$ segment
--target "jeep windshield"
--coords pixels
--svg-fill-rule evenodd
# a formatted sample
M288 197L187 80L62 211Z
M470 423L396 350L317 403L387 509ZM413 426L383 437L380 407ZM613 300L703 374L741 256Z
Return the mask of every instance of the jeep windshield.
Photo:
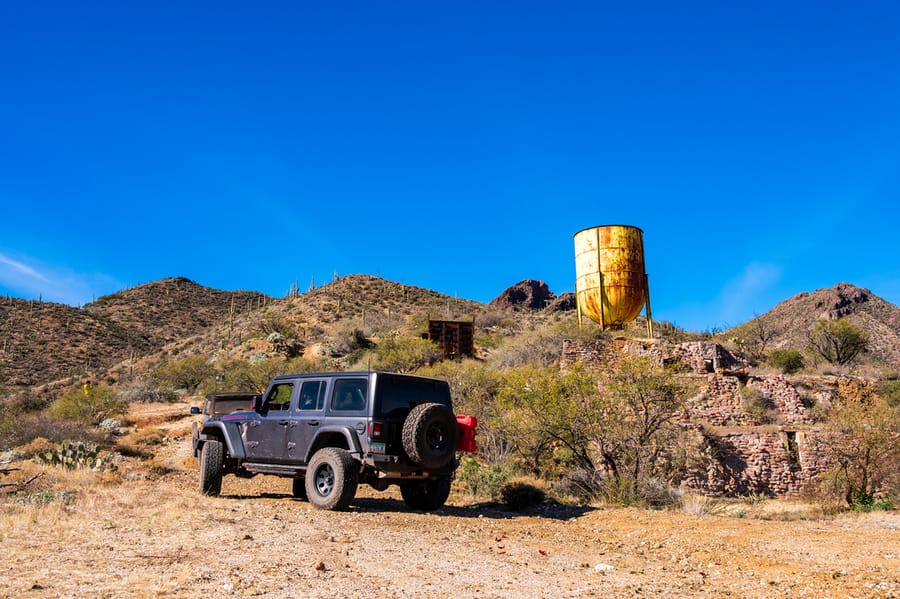
M379 374L377 380L375 402L375 416L385 418L404 418L412 408L421 403L437 403L451 407L449 386L445 381L398 376L386 374Z

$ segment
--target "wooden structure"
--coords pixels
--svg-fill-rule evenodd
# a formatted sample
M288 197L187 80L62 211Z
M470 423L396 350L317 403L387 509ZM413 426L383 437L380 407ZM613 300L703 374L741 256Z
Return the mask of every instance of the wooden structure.
M440 347L445 358L451 358L470 357L474 355L474 321L449 321L428 319L428 330L424 337L434 342Z

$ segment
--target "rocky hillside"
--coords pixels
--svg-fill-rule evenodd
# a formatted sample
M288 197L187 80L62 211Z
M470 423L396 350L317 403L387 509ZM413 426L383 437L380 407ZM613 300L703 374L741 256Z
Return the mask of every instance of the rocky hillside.
M801 293L782 302L756 319L726 332L724 336L731 338L753 339L765 336L767 349L784 348L803 350L807 345L807 334L821 318L835 319L844 317L869 335L868 355L865 361L900 369L900 308L880 298L867 289L857 287L847 283L840 283L834 287Z
M69 377L79 377L90 371L97 371L121 361L157 351L167 343L199 333L214 323L227 322L233 305L237 314L254 309L270 300L258 292L222 291L201 286L184 278L171 278L150 283L100 298L95 302L80 308L59 304L10 298L0 302L0 388L23 388Z
M93 373L105 376L107 369L117 364L114 379L137 363L136 372L158 363L168 355L196 355L245 358L272 349L264 347L267 336L274 332L296 339L308 355L329 355L335 338L342 329L360 329L373 336L396 333L417 335L424 327L425 319L473 320L482 332L500 324L504 335L515 335L517 330L542 328L559 316L555 313L574 309L573 294L554 295L541 281L524 281L508 288L489 305L436 293L431 290L361 274L345 276L323 286L286 298L274 299L252 291L221 291L205 287L183 278L164 279L103 297L81 309L63 305L6 298L0 304L0 389L16 390ZM900 368L900 309L863 289L842 283L834 287L798 295L783 302L759 318L725 333L726 338L754 337L762 326L767 336L767 351L777 347L806 348L806 334L820 316L847 317L870 334L870 351L865 361Z

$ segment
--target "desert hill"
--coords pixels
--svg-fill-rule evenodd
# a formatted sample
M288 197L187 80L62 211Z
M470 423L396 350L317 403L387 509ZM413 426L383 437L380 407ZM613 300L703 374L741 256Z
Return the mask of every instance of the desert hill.
M222 291L201 286L184 278L170 278L142 285L103 297L81 308L55 303L6 298L0 302L0 388L9 387L20 388L33 386L68 377L79 377L88 372L101 370L118 362L157 351L167 343L197 334L214 323L227 321L233 306L236 313L251 311L270 299L258 292L238 291Z
M892 368L900 368L900 308L880 298L867 289L844 283L839 283L833 287L817 290L811 293L801 293L781 302L769 311L746 323L725 332L723 336L729 338L753 338L766 337L767 350L778 348L788 348L802 350L807 346L807 334L821 317L833 319L846 317L849 321L867 333L869 338L868 352L863 361L879 365L886 365Z
M261 350L261 343L273 333L297 340L297 348L308 355L327 355L334 350L336 332L360 328L376 338L392 334L417 335L427 318L451 320L473 320L482 332L503 328L503 335L513 336L522 331L538 329L566 316L571 293L557 297L541 281L523 281L509 287L489 304L448 296L431 290L364 274L354 274L285 298L272 298L253 291L221 291L178 277L159 280L105 296L82 308L10 298L0 301L0 388L19 389L85 376L86 372L103 373L117 364L119 374L127 363L148 369L170 355L193 355L247 358ZM846 317L869 334L870 350L863 359L876 365L900 368L900 309L862 288L843 283L830 288L799 294L780 303L770 311L721 335L723 339L750 338L765 333L768 351L778 347L805 349L807 332L819 317ZM544 299L538 303L526 301L535 294L522 292L537 289Z

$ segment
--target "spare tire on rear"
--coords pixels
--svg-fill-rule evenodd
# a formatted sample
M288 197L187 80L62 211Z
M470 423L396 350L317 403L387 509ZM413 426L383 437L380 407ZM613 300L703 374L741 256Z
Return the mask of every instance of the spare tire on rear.
M458 430L456 420L450 408L439 403L424 403L416 406L411 410L403 424L402 435L403 448L411 460L427 469L437 469L445 466L451 462L455 455L458 437Z

